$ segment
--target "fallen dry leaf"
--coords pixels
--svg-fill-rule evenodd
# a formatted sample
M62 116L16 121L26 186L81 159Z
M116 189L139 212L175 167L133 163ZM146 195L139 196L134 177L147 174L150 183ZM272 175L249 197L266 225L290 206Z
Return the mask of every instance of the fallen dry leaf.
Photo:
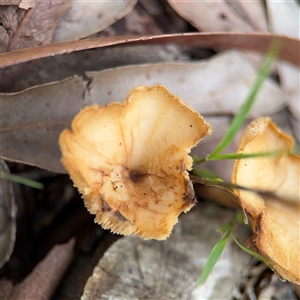
M268 12L270 28L271 32L284 35L292 36L299 39L300 38L299 31L299 3L292 1L287 2L283 1L266 1ZM295 119L290 121L296 123L294 127L294 132L299 142L300 140L299 130L300 124L300 110L299 101L300 89L299 85L300 71L298 67L282 62L278 62L276 66L279 75L281 87L285 93L285 101L294 118Z
M0 51L1 53L7 51L9 51L10 46L15 34L17 31L27 11L19 9L17 6L11 6L13 5L7 6L1 5L0 8L0 21L2 25L1 27L0 25Z
M11 281L4 278L1 278L0 281L0 299L3 300L9 300L9 298L13 290L13 285Z
M263 3L258 1L247 2L242 4L243 1L230 1L222 0L212 3L208 1L191 1L188 6L184 1L168 0L173 9L186 20L191 23L194 27L203 32L241 32L246 33L253 32L256 30L260 32L267 32L267 25ZM261 63L261 56L256 53L241 53L257 70Z
M168 87L171 92L184 99L191 106L203 114L217 115L221 114L235 114L244 101L255 75L253 68L238 55L234 52L224 52L206 61L195 63L165 63L131 66L106 70L99 72L86 72L88 81L78 77L74 77L58 82L31 88L18 93L8 94L1 94L0 102L3 110L1 133L0 155L6 159L30 164L56 172L66 172L60 162L60 151L57 143L60 132L66 127L70 125L73 118L83 107L96 103L104 106L115 101L120 101L125 98L129 90L139 85L151 85L159 83ZM250 114L253 118L263 114L270 114L282 108L283 103L281 90L268 78L263 86L257 102ZM111 59L115 59L116 55L113 51ZM216 131L225 133L216 127ZM48 138L40 138L46 134ZM219 133L215 132L214 137Z
M36 7L34 6L37 4L38 0L22 0L17 2L19 2L19 8L27 10L30 8Z
M173 93L184 99L189 105L193 107L204 115L229 114L234 114L239 110L246 98L256 75L255 69L235 51L225 51L206 60L202 60L197 63L178 62L138 65L105 70L101 72L86 72L86 75L91 79L89 95L91 96L91 102L97 102L100 94L102 94L101 99L103 104L107 104L117 99L122 99L126 96L128 88L132 88L139 85L152 85L158 83L167 86L171 93ZM248 117L257 117L263 114L269 115L283 108L284 105L283 94L277 84L271 79L266 79L254 105Z
M19 8L26 10L35 6L37 2L37 0L1 0L0 3L1 6L19 6Z
M62 153L62 161L68 172L81 193L89 211L97 216L95 220L105 228L124 235L136 234L146 239L155 239L162 240L169 236L173 226L177 222L179 213L189 211L196 201L193 188L187 172L192 169L192 159L188 154L192 148L206 135L210 133L210 127L196 111L189 107L179 98L169 93L167 89L159 84L152 87L137 87L129 93L123 104L113 103L106 107L95 105L84 109L75 118L72 123L72 131L66 130L62 132L59 142Z
M69 6L69 1L60 0L55 2L47 1L38 1L34 7L26 11L18 8L17 6L0 7L0 11L2 15L0 19L3 19L4 26L0 26L0 39L4 38L5 49L0 48L3 51L11 51L23 48L34 48L41 45L50 44L52 40L53 33L58 21ZM0 69L0 75L1 79L0 84L1 87L8 88L14 84L22 73L26 65L16 65L11 68L4 69Z
M21 91L31 87L40 85L51 82L63 80L64 79L75 75L85 77L85 71L101 71L106 69L130 65L150 63L157 63L165 61L169 61L185 60L186 56L181 53L178 46L174 45L140 45L132 46L117 46L113 47L94 49L70 53L62 56L48 57L37 60L31 63L23 75L9 91L11 93Z
M232 8L233 13L235 13L241 18L247 22L253 29L254 30L258 32L267 32L268 30L268 26L266 18L266 13L264 5L264 3L260 1L251 1L238 0L234 1L226 2L229 7ZM235 28L234 31L239 31L239 29Z
M141 35L139 36L157 35L165 33L178 32L183 32L186 28L180 30L172 31L166 24L170 20L168 15L161 4L157 2L150 2L148 1L144 2L138 1L138 4L123 18L118 22L98 33L93 37L118 36L124 36ZM185 22L177 15L181 22ZM174 19L172 23L175 23ZM164 24L163 26L160 24Z
M228 32L232 31L237 32L249 32L254 31L244 18L241 18L228 3L224 0L218 1L213 3L205 1L196 1L190 2L188 6L184 1L168 0L169 3L176 12L185 19L189 22L196 28L200 31L204 31L208 32L211 31Z
M248 241L248 245L268 260L271 268L282 278L298 284L300 284L300 264L299 260L300 246L299 235L300 225L299 221L300 211L299 205L300 171L300 157L295 155L285 155L283 156L272 156L261 158L253 158L245 160L236 160L232 176L233 183L251 188L257 190L266 190L273 193L281 200L273 200L262 197L252 192L240 191L237 192L240 199L240 203L244 210L251 218L254 234ZM290 149L293 147L293 141L290 136L280 131L269 118L258 118L251 123L246 129L241 138L238 153L254 153L268 151Z
M62 277L66 271L70 264L73 258L73 250L75 243L75 238L64 244L60 245L56 245L47 255L22 282L14 287L14 289L9 299L11 300L28 299L41 300L45 300L50 299L54 292Z
M8 261L12 253L14 247L16 235L16 207L13 190L12 181L5 179L0 176L0 246L0 269ZM0 158L0 173L10 173L9 169L4 161Z
M51 43L53 34L58 22L63 14L69 7L69 1L62 0L56 1L54 2L42 1L38 1L34 7L27 11L14 34L13 38L9 47L8 51L24 48L34 47Z
M45 85L41 91L37 89L28 89L21 94L13 94L8 97L1 95L1 109L2 114L1 125L5 125L1 128L1 133L0 154L6 157L11 156L14 161L37 165L56 172L64 172L63 167L59 161L60 153L58 143L58 138L61 131L69 125L73 117L79 112L81 108L92 103L86 103L82 96L86 89L86 83L81 78L73 77L58 83ZM70 113L72 117L66 115L66 112Z
M215 47L230 48L253 51L264 54L266 53L270 44L275 38L282 42L282 47L279 58L300 67L298 51L300 43L298 39L285 36L255 33L248 34L242 33L181 33L179 34L171 34L152 36L138 36L110 37L98 39L84 39L84 40L53 44L45 46L37 47L34 50L30 49L24 49L0 54L1 67L4 68L16 64L29 61L40 58L68 53L76 51L109 46L126 44L127 45L150 44L165 44L172 43L189 46L206 48Z
M1 0L0 3L1 7L3 4L3 6L5 5L9 6L7 5L17 5L23 0Z
M72 1L72 4L70 8L60 21L55 31L53 41L54 43L75 40L89 36L102 30L109 26L129 13L138 0L120 0L118 1L97 1L85 2Z

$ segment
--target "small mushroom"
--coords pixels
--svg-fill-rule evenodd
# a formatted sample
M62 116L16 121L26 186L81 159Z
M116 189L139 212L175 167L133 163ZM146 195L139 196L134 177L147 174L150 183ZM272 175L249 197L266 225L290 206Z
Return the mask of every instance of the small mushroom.
M295 155L290 154L281 156L270 156L266 157L237 160L235 162L232 178L233 183L251 188L257 190L270 191L276 196L275 199L264 197L254 193L241 190L237 191L241 206L250 217L254 234L247 242L247 245L257 252L267 260L270 267L278 274L281 279L300 284L300 194L300 157ZM241 138L238 151L240 153L255 153L276 150L287 150L293 147L293 139L288 135L280 131L269 118L263 117L255 120L247 127Z
M187 154L205 135L210 133L210 127L196 111L188 106L176 96L171 94L164 86L156 85L151 87L143 86L135 88L130 92L123 103L112 103L107 106L93 105L82 110L75 118L72 123L72 130L63 130L59 142L62 153L62 162L82 195L87 208L91 213L96 215L95 221L102 225L102 227L123 235L136 234L145 239L156 239L161 240L168 237L181 212L188 212L196 202L193 188L187 171L192 169L192 158Z

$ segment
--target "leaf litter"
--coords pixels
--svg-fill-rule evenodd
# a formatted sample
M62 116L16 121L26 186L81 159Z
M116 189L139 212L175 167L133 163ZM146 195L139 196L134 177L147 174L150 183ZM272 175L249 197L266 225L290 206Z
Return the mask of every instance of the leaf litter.
M70 126L71 121L80 110L86 106L95 103L103 105L124 99L130 89L139 85L151 85L158 82L167 86L172 93L176 94L204 115L217 115L221 112L227 114L235 113L241 104L255 76L253 68L234 52L224 52L204 62L194 63L163 63L119 68L97 72L86 72L89 82L79 77L74 77L58 82L31 88L18 93L10 94L2 94L1 100L4 116L1 129L3 141L0 152L2 157L14 161L23 162L56 172L65 172L60 162L60 151L57 143L59 135L63 128ZM271 114L282 108L283 104L280 90L278 86L270 80L266 80L258 104L252 112L252 116L256 116L262 113ZM40 139L43 134L47 135L47 139ZM234 103L229 100L233 97L237 99ZM18 115L14 115L16 111L20 111ZM220 72L220 68L227 71Z
M101 31L123 17L130 12L138 0L123 1L103 1L83 2L73 1L70 8L60 21L54 33L53 42L55 43L80 39Z
M212 31L235 32L269 32L292 37L299 39L299 4L295 1L286 2L266 1L264 6L263 2L257 1L252 2L238 1L231 2L225 1L219 1L213 4L203 1L194 2L189 5L185 5L184 2L169 0L170 4L177 13L190 22L200 31L210 32ZM280 79L281 87L285 94L284 99L293 116L291 122L297 133L299 126L299 118L300 114L299 105L299 74L300 70L295 66L281 62L277 62L277 69ZM246 54L244 57L257 66L258 59L252 55ZM300 140L299 133L296 139Z
M297 49L297 44L297 43L293 45L296 46L296 47L291 47L292 45L291 43L289 48L291 51L292 54L289 53L289 56L286 52L286 54L284 54L286 58L288 58L295 62L297 65L297 59L295 55L295 49ZM181 43L182 43L187 40L188 42L188 44L194 44L192 43L196 40L184 37L183 38L179 38L180 42ZM168 41L169 40L176 41L177 38L178 40L178 36L175 35L169 39L169 37L164 37L162 41L163 41L163 43ZM31 54L29 51L25 51L25 54L22 59L26 59L25 60L29 57L28 56L32 58ZM261 50L261 52L265 51L266 48L265 47L263 51L259 44L257 44L253 43L253 48L257 48ZM220 40L220 38L219 37L219 41L214 41L213 37L211 41L209 37L208 39L208 43L209 42L213 41L214 46L217 45ZM90 42L92 43L87 43L89 48L94 45L95 45L94 41ZM267 35L263 35L263 40L266 41L268 40L268 36ZM62 48L61 48L57 50L59 51L57 52L55 51L51 53L53 54L54 52L57 53L62 53ZM203 40L205 41L200 42L198 41L195 43L199 43L201 44L203 42L205 43L201 45L205 45L205 44L207 41ZM79 46L74 44L73 45L72 47L70 44L70 48L76 49L74 47ZM50 55L48 54L52 52L47 51L50 50L46 47L48 49L45 53L49 53L45 55ZM154 38L154 42L158 42L156 41L160 39L158 39ZM36 51L39 53L38 55L42 54L39 51L41 50ZM238 42L241 42L242 44L243 38ZM255 34L254 41L257 36ZM106 42L108 41L104 41L104 45ZM248 44L248 46L246 48L250 46ZM22 55L22 51L20 54ZM249 37L252 35L248 36ZM69 50L72 51L74 50Z
M0 245L1 243L0 252L0 269L8 261L12 253L14 247L16 236L16 214L17 210L13 191L13 187L12 182L0 176ZM9 169L5 162L0 158L0 173L9 173Z
M283 45L279 58L286 61L299 66L298 54L297 50L299 45L299 40L290 37L270 34L254 33L244 34L246 33L203 33L191 33L167 34L148 36L115 36L98 39L94 38L48 45L35 48L33 52L32 49L23 49L12 52L2 53L0 55L2 68L16 64L33 60L40 58L68 53L89 49L119 45L159 44L167 44L171 43L188 46L208 48L213 47L220 47L224 49L232 48L237 49L258 52L262 54L266 53L269 45L274 39L278 39Z
M37 300L50 299L59 283L62 277L68 268L73 258L73 250L75 243L75 239L72 239L66 243L59 245L54 246L51 250L47 255L22 282L14 287L10 294L8 298L2 300L34 299ZM11 289L7 284L5 287Z
M0 35L1 43L1 52L13 53L9 51L25 48L34 48L38 46L49 44L52 42L53 33L63 13L68 9L70 1L62 1L60 0L53 3L48 1L38 1L34 7L28 10L19 9L17 6L0 6L1 18L3 24L0 28L2 34ZM0 86L7 88L15 83L28 64L28 63L25 64L15 65L11 68L5 69L0 69L0 73L1 79Z

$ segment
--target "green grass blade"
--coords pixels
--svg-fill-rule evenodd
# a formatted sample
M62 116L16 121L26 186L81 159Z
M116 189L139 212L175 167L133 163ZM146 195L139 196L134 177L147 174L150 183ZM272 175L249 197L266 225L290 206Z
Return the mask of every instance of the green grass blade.
M245 225L244 222L244 216L242 212L237 212L235 216L235 218L236 222L240 224Z
M220 226L216 231L217 231L224 234L226 232L230 231L233 226L233 221L231 220L227 222Z
M197 155L195 155L191 158L193 158L193 165L199 164L205 162L206 160L206 158L199 159Z
M213 157L207 157L207 161L221 160L240 159L254 158L272 156L277 156L288 155L290 152L289 148L285 150L279 150L269 151L257 153L233 153L223 154L219 154Z
M281 45L278 40L272 41L272 43L257 75L251 89L245 102L241 108L239 112L234 118L228 130L225 135L216 148L209 156L213 157L217 155L227 147L231 142L241 127L244 121L250 110L253 105L259 91L272 66L272 65L279 53L281 48Z
M204 178L212 179L222 181L224 181L220 178L214 173L210 171L205 169L193 168L192 172L197 176Z
M244 251L249 254L253 256L259 260L263 262L268 265L268 260L260 255L254 251L246 247L239 243L232 233L231 234L231 235L236 244Z
M210 254L207 262L202 272L198 282L198 285L200 285L204 283L215 265L219 259L228 241L230 235L232 231L232 226L228 231L226 235L214 246Z
M42 183L31 180L20 176L14 175L1 171L0 172L0 178L6 179L11 181L32 187L38 189L43 189L43 187L44 187Z

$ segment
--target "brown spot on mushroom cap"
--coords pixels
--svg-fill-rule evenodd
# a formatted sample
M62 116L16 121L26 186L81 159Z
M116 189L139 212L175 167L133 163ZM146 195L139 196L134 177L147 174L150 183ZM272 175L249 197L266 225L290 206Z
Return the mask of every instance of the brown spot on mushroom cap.
M210 127L199 114L161 85L156 85L151 87L139 87L132 90L123 103L112 103L106 107L96 105L83 109L75 118L72 123L72 131L64 130L60 137L60 145L62 153L62 161L78 189L83 195L85 203L89 211L96 215L96 221L104 227L123 235L136 234L146 239L164 239L169 235L181 212L187 212L195 203L194 191L187 172L192 166L192 158L187 154L205 135L210 133ZM104 203L98 195L104 196Z
M130 174L129 177L132 182L136 183L142 180L146 175L147 174L143 174L137 171L132 170L128 173Z

